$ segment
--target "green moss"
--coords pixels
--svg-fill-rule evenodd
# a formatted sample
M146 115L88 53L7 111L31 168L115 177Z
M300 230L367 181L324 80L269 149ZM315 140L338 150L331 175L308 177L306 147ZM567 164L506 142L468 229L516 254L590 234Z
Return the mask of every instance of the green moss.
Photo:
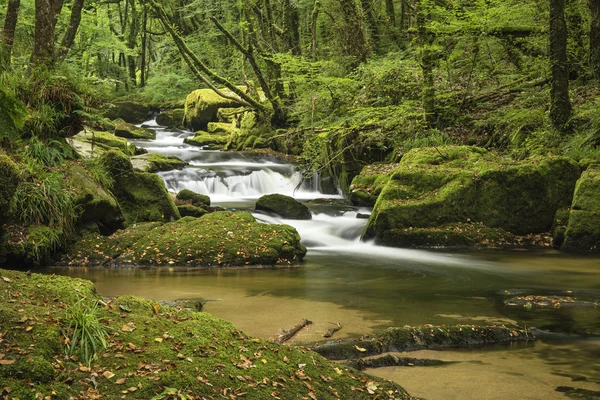
M167 110L162 112L157 116L156 121L158 125L164 126L172 128L182 126L184 122L185 113L185 109L176 109L172 110Z
M223 108L231 108L240 106L239 102L223 98L210 89L200 89L191 93L186 97L185 108L185 124L195 130L202 130L206 129L209 122L216 121L218 109ZM234 95L233 92L226 89L221 90L228 95Z
M136 123L141 123L149 119L150 112L150 108L146 105L128 101L124 101L120 102L114 102L106 106L104 114L108 119L114 120L120 118L129 123L138 124Z
M110 237L95 236L86 238L76 245L65 258L71 265L84 264L100 264L112 259L118 264L210 266L246 265L269 264L283 264L299 262L305 256L306 250L300 243L300 237L295 229L286 225L268 225L257 223L250 213L214 212L199 218L186 217L176 222L157 226L140 224L118 232Z
M117 179L123 176L128 176L133 173L133 166L130 160L129 156L118 150L110 150L101 155L100 161L104 166L109 174L114 178L112 179Z
M38 265L48 261L53 254L55 253L63 238L63 231L58 228L41 225L34 225L22 227L11 225L10 229L0 237L0 260L8 260L14 263L22 263L26 265Z
M156 134L154 130L138 127L132 124L126 122L121 119L118 119L114 121L115 123L115 136L124 138L129 139L156 139Z
M354 205L360 206L373 207L376 202L378 197L388 181L389 181L391 172L395 165L396 164L372 164L364 167L359 175L355 176L349 188L350 192L350 199Z
M308 207L291 197L279 194L268 194L259 198L256 203L256 210L260 210L275 213L287 219L304 220L313 219Z
M197 218L201 217L208 213L206 209L199 207L191 205L181 205L176 207L178 209L181 216L181 217L185 217L187 216Z
M16 189L20 181L18 167L7 155L0 154L0 226L5 223L13 198Z
M174 156L167 156L160 154L152 153L148 153L132 157L131 160L134 170L141 172L151 172L153 173L161 171L168 171L176 169L182 170L187 164L186 162Z
M198 207L207 206L211 206L211 201L209 196L201 194L199 194L187 189L183 189L176 196L177 200L185 202L189 202L193 205Z
M569 251L600 251L600 169L593 168L584 172L577 183L565 236L565 242L562 249Z
M186 138L184 141L185 143L196 146L210 146L214 148L221 148L227 144L230 140L227 135L214 134L210 134L206 132L202 131L196 131L193 138Z
M240 109L236 108L220 108L217 113L217 119L219 122L228 123L234 123L236 120L236 116L240 114Z
M128 155L134 155L136 152L136 147L125 139L116 136L109 132L97 131L87 129L71 138L71 143L82 156L89 157L93 151L95 154L114 149L119 150Z
M215 134L228 135L233 133L235 129L231 123L213 122L209 122L207 127L207 131L211 134Z

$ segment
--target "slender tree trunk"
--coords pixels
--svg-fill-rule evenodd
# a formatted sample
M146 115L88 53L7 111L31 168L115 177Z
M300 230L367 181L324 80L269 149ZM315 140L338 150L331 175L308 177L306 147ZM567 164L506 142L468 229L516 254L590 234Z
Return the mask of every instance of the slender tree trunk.
M565 0L550 0L550 61L552 73L551 88L551 93L550 116L553 126L558 130L565 133L569 130L569 125L572 109L569 97L569 81L567 55L567 32L565 18Z
M386 12L389 22L392 26L396 26L395 9L393 0L386 0L385 3L386 8Z
M362 13L363 17L363 22L366 26L366 30L369 34L369 38L370 44L373 49L377 49L378 45L379 37L379 31L375 14L373 8L373 0L361 0Z
M300 41L299 24L299 14L296 6L289 0L284 1L284 28L286 43L289 50L293 55L300 55L301 53Z
M36 17L34 35L34 48L31 57L30 63L34 66L45 66L49 67L53 66L55 47L54 43L55 29L57 18L57 12L60 6L59 0L35 0L35 13Z
M127 41L127 47L132 50L136 49L137 41L137 36L139 32L139 17L136 8L135 0L130 0L130 6L131 22L129 25L129 33ZM127 63L129 76L129 80L133 88L137 85L136 66L136 58L132 55L127 55Z
M140 86L145 88L146 82L146 70L145 72L146 67L147 47L147 10L145 6L143 12L142 30L142 34L141 63L140 70L141 74L140 79Z
M423 87L422 98L425 120L429 128L436 126L437 121L437 115L435 101L435 92L433 68L433 55L431 49L433 42L433 37L425 25L428 18L428 13L422 5L421 0L415 2L417 17L417 27L418 41L421 48L421 68L424 80Z
M311 52L312 58L316 60L317 58L318 43L317 40L317 23L321 5L320 0L316 0L311 14Z
M81 21L82 11L84 6L85 0L74 0L71 10L71 15L69 25L61 43L60 48L58 52L57 59L60 60L64 59L67 55L73 43L78 29Z
M590 63L594 76L597 81L600 81L600 0L588 0L591 17L591 24L589 37L590 55Z
M354 0L338 0L344 22L344 27L338 30L342 40L342 53L354 59L351 63L350 67L355 67L366 60L370 52L368 40L360 12Z
M18 18L18 13L20 5L20 0L9 0L7 6L6 14L2 33L3 49L0 51L1 63L0 67L9 67L11 63L11 56L16 26Z

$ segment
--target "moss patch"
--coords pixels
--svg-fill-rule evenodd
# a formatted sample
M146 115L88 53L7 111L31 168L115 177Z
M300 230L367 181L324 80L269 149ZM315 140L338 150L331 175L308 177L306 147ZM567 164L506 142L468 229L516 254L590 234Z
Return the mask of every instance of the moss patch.
M565 242L562 249L569 251L592 251L596 252L600 251L600 168L593 168L584 172L577 183L569 217L568 224L565 234Z
M185 114L185 109L176 109L174 110L169 110L163 111L157 116L156 121L158 125L164 126L172 128L176 127L183 126Z
M188 138L184 139L184 143L189 144L195 146L202 146L200 147L208 146L214 149L222 149L229 143L230 139L228 135L214 134L210 134L204 131L196 131L193 138Z
M261 400L275 396L284 399L311 397L322 399L368 399L380 394L387 399L410 399L400 386L329 362L316 353L279 345L249 337L229 323L206 314L160 306L154 302L129 296L120 297L100 308L99 316L111 328L107 349L93 361L90 368L64 356L61 343L61 328L66 329L65 308L84 296L91 303L98 300L92 282L56 276L29 275L0 269L0 321L4 329L0 349L6 364L0 370L1 386L11 388L10 398L25 399L50 396L54 398L121 398L125 393L128 398L144 399L186 396L197 398L217 398L226 393L238 398ZM376 392L369 395L367 385ZM131 311L125 314L119 306Z
M160 154L150 153L135 156L130 158L134 170L140 172L149 172L153 173L163 171L168 171L176 169L181 170L188 164L186 162L174 156L167 156Z
M355 177L354 178L349 188L350 192L350 199L353 204L359 206L373 207L376 203L377 199L383 188L388 181L392 171L397 165L395 164L371 164L363 168L360 174Z
M141 123L149 119L150 113L150 108L146 105L128 101L123 101L121 102L113 102L112 104L108 104L105 109L104 115L111 120L120 119L133 124Z
M128 123L121 119L113 121L115 122L115 136L124 138L129 139L156 139L156 134L154 130L138 127L132 124Z
M199 89L189 94L186 98L184 115L185 124L195 130L203 130L207 129L208 123L217 120L217 113L220 108L232 108L242 106L236 101L223 98L210 89ZM233 92L223 88L221 92L234 96Z
M183 189L176 195L176 199L183 202L188 202L194 206L202 207L203 206L211 206L211 201L209 196L201 194L199 194L187 189Z
M86 238L76 244L62 262L71 265L98 265L112 260L115 264L163 265L210 266L270 265L300 262L306 253L306 248L300 244L300 237L295 229L287 225L269 225L257 223L252 215L248 213L214 212L199 218L186 217L176 222L160 225L138 224L108 237L93 235Z
M271 212L275 213L287 219L304 220L313 219L308 207L291 197L279 194L268 194L259 198L256 203L256 210Z
M99 154L112 149L117 149L128 155L135 155L137 150L136 146L130 143L125 138L120 138L108 132L96 131L86 129L69 139L69 143L74 147L81 156L86 157L90 157L94 154Z
M381 191L365 232L364 239L376 239L394 247L393 237L400 238L399 233L412 229L430 229L458 223L478 222L489 228L496 228L515 235L524 235L546 232L551 229L556 211L570 203L574 186L579 174L579 167L575 162L562 158L532 159L520 162L504 159L477 147L447 146L445 147L416 149L405 154L399 165ZM446 241L435 242L444 236L431 235L430 246L443 246ZM497 232L491 231L490 243L494 241ZM468 237L464 239L463 244L472 241ZM456 236L452 241L460 242Z

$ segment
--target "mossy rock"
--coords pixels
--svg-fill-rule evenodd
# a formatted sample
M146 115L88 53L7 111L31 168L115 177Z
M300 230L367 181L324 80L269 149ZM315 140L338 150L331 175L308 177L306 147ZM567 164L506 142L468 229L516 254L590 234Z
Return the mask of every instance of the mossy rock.
M191 93L186 97L185 108L185 124L195 131L200 130L206 130L209 122L217 121L217 113L220 108L231 108L240 107L242 103L232 100L223 98L210 89L200 89ZM235 96L234 93L227 89L220 90L227 95Z
M104 115L111 120L122 119L126 122L134 124L142 123L150 118L150 106L129 101L120 101L109 104L105 107Z
M115 123L115 136L124 138L129 139L155 139L156 135L155 131L146 128L136 127L135 125L128 123L121 119L118 119L114 121Z
M230 123L214 122L209 122L207 128L208 133L213 134L228 135L232 134L235 130L234 126Z
M120 205L126 220L127 224L150 221L174 221L181 217L171 197L166 190L164 183L160 177L152 173L134 172L130 158L118 151L112 150L103 154L101 160L115 181L112 190Z
M20 181L18 166L7 156L0 153L0 226L6 222L15 191Z
M24 226L8 225L0 238L0 264L36 266L48 263L57 250L57 247L63 234L62 230L44 225L36 225Z
M282 217L287 219L304 220L308 220L313 219L308 207L291 197L279 194L269 194L261 197L257 200L255 208L258 210L276 213Z
M203 216L209 212L205 209L197 206L189 205L178 205L177 208L182 218L185 217L191 217L198 218Z
M101 397L107 399L118 399L127 391L127 397L140 399L165 398L218 398L225 392L239 394L243 391L245 399L258 400L270 398L276 389L277 397L284 399L299 399L308 395L321 399L371 399L379 394L386 399L410 399L409 395L398 385L328 361L316 353L247 336L228 322L205 313L159 305L154 301L128 296L116 298L109 307L99 305L96 316L108 326L110 347L97 355L89 369L75 361L65 359L60 339L61 329L68 332L67 308L82 297L93 303L100 300L91 282L64 277L0 270L0 325L3 329L3 363L15 361L0 368L2 388L11 387L10 398L30 399L51 397L57 399ZM52 346L46 347L47 342L38 340L39 336L56 338ZM13 302L13 293L19 293L18 308ZM376 393L368 394L367 387ZM120 306L130 311L123 313Z
M218 122L234 124L236 120L236 118L240 112L240 108L220 108L217 113L217 120Z
M88 129L84 129L83 131L68 139L68 143L76 150L79 155L85 158L89 158L95 155L99 155L106 151L113 149L119 150L128 155L134 155L138 152L136 146L126 140L126 139L118 137L111 133L102 131L96 131Z
M138 172L149 172L153 173L163 171L180 170L186 167L188 163L174 156L167 156L160 154L150 153L135 156L130 158L134 170Z
M565 241L562 249L568 251L589 251L596 252L600 251L600 168L592 168L584 172L577 183L565 234Z
M396 166L396 164L373 164L364 167L359 175L354 177L349 188L350 192L350 199L352 203L357 206L369 207L373 207L375 204L379 195L389 180L391 172Z
M203 131L196 131L193 138L188 138L184 139L184 143L195 146L199 146L201 147L208 146L217 149L222 148L227 145L230 139L228 135L213 134Z
M125 220L121 209L117 201L111 193L97 183L82 165L74 164L65 169L65 177L72 188L75 195L75 201L82 211L79 221L82 224L93 222L101 226L103 232L112 233L117 229L122 227Z
M176 199L183 202L188 202L194 206L200 207L204 206L206 207L211 205L211 201L209 196L203 194L199 194L187 189L183 189L176 195Z
M578 165L569 159L557 157L531 159L519 162L505 159L479 148L462 146L448 146L436 148L424 148L412 150L405 155L380 193L363 238L385 241L386 245L395 246L390 238L407 229L435 228L448 224L478 222L489 228L497 228L516 235L523 235L550 231L557 210L569 205L575 183L580 173ZM435 241L440 236L434 235L430 246L444 245Z
M171 128L175 128L184 125L185 111L184 109L176 109L172 110L161 111L156 118L156 123L159 125Z
M300 244L300 237L293 227L286 225L270 225L258 223L251 214L220 211L207 214L200 218L186 217L174 222L158 226L145 224L139 224L118 232L109 237L95 235L83 239L71 249L64 260L70 265L99 265L111 260L116 265L130 264L141 265L217 266L270 265L295 263L300 262L306 253L306 248Z

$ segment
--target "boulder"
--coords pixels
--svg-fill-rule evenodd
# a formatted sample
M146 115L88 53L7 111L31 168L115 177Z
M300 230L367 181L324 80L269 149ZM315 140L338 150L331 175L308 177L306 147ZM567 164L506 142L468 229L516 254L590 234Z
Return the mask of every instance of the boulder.
M180 170L184 168L188 163L174 156L166 156L161 154L151 153L139 155L130 158L134 171L141 172L151 172L153 173L163 171L168 171L176 169Z
M116 102L107 105L104 114L108 118L112 120L118 119L120 118L129 123L138 124L136 123L141 123L149 119L151 110L149 106L129 101L122 101Z
M88 171L80 165L73 163L65 172L65 177L72 188L75 195L75 201L82 211L79 221L80 224L85 224L91 222L98 224L100 231L107 235L122 227L125 220L121 209L117 201L114 197L95 181Z
M350 199L353 205L365 207L373 207L375 204L379 195L384 187L387 183L391 172L398 164L372 164L364 167L359 175L354 177L349 188L350 192Z
M117 150L112 150L103 154L101 160L115 181L112 191L119 203L128 224L146 221L173 221L181 218L178 211L166 189L162 180L159 176L151 173L135 172L129 157Z
M596 252L600 251L600 167L594 167L584 172L577 183L565 234L565 239L562 249L568 251L589 251Z
M150 129L135 126L135 125L128 123L121 119L114 120L115 126L115 136L128 139L156 139L156 132Z
M173 110L166 110L159 113L156 119L157 124L163 126L171 128L175 128L183 125L185 116L185 109L175 109Z
M207 126L207 129L208 133L212 134L216 134L227 135L233 133L235 129L231 123L215 122L209 122Z
M197 206L191 205L178 205L177 208L182 218L185 217L191 217L198 218L203 216L209 212L205 209Z
M7 156L0 154L0 226L4 224L7 219L8 214L14 195L16 189L19 183L19 171L16 164Z
M186 97L185 108L185 125L195 130L206 130L209 122L217 121L217 113L220 108L233 108L242 106L239 102L221 97L210 89L200 89L191 93ZM235 94L228 89L220 89L224 94L235 96Z
M300 237L293 227L286 225L270 225L258 223L251 214L220 211L204 215L200 218L185 217L175 222L163 224L151 223L143 223L132 226L109 237L93 236L82 239L63 260L72 266L88 263L92 265L104 263L108 255L117 264L203 266L268 265L295 263L301 261L306 253L306 248L300 244Z
M202 207L207 207L211 205L211 201L209 196L203 194L199 194L187 189L182 190L176 195L176 199L179 201L192 204L193 206Z
M275 213L286 219L305 220L310 220L312 216L308 208L303 204L291 197L279 194L269 194L261 197L256 203L256 210L271 212Z
M129 142L125 139L116 136L111 133L102 131L96 131L89 129L85 129L73 137L67 139L67 141L77 152L82 158L89 158L95 155L101 154L105 151L113 149L117 149L128 155L133 155L138 153L137 147Z
M447 147L414 149L406 153L381 192L363 236L365 240L375 239L380 244L403 247L409 245L416 232L420 234L419 246L443 246L448 244L435 231L441 227L448 231L441 233L453 236L452 241L464 246L464 241L455 239L463 234L451 225L480 223L480 228L494 228L489 233L500 240L505 233L521 235L551 231L557 209L567 206L571 202L574 185L580 174L578 164L566 158L556 157L532 159L519 162L502 158L478 147L454 146Z
M207 132L203 131L196 131L193 138L188 138L184 139L184 143L189 144L194 146L198 146L202 147L207 146L214 149L222 149L228 144L230 140L228 135L215 134L211 134Z

